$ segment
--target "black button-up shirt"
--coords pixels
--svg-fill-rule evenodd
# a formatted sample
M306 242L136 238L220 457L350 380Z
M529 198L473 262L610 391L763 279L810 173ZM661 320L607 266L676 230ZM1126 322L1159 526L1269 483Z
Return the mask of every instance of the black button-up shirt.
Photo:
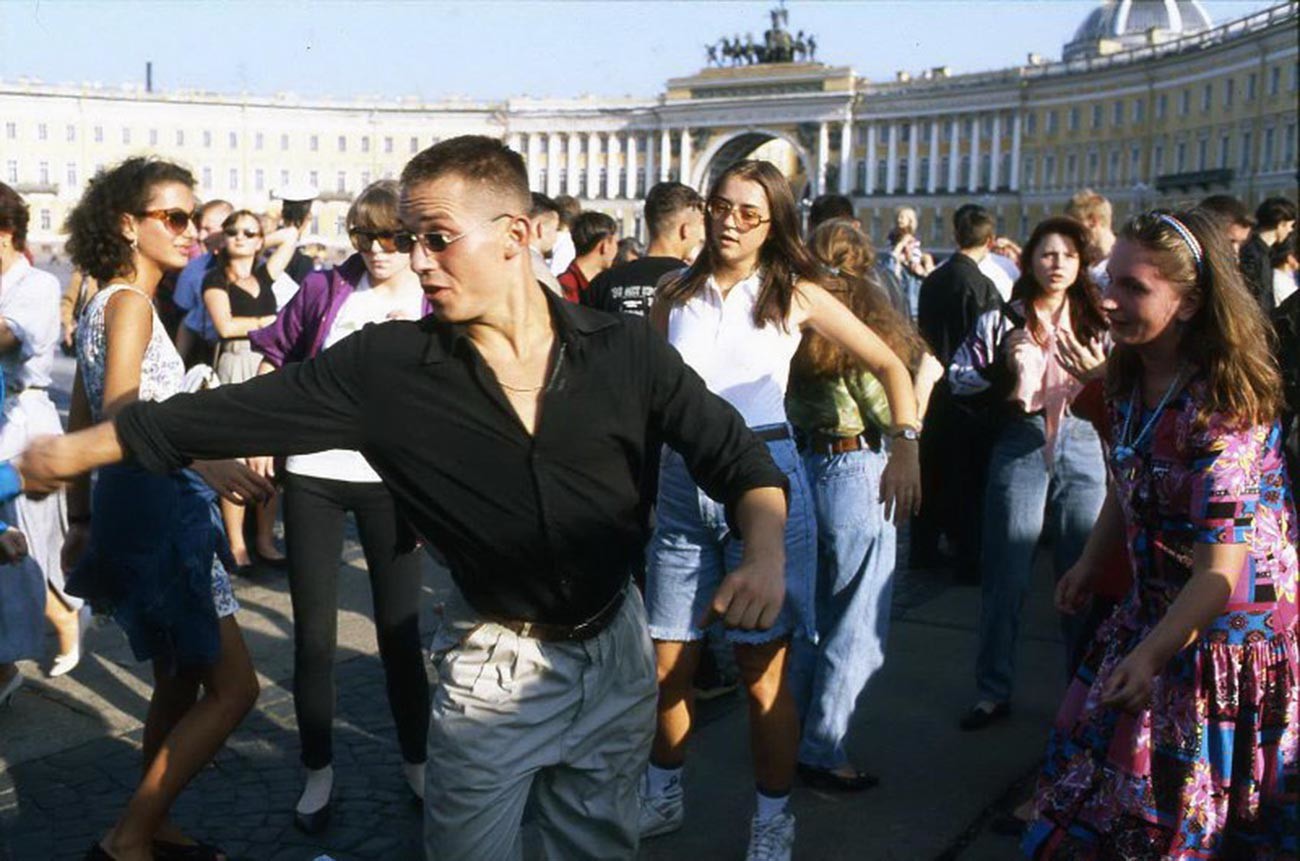
M491 370L461 328L432 319L371 325L310 360L236 386L129 406L117 418L118 433L130 455L152 471L169 471L197 459L259 454L294 454L334 448L359 449L392 491L400 512L417 531L445 554L458 587L479 612L496 617L569 625L593 616L626 585L631 564L645 540L644 509L638 490L647 456L647 438L661 439L682 453L697 483L712 497L731 505L749 488L787 486L784 476L733 407L713 394L664 339L638 318L617 317L570 304L547 294L557 342L534 436L530 436L500 389Z

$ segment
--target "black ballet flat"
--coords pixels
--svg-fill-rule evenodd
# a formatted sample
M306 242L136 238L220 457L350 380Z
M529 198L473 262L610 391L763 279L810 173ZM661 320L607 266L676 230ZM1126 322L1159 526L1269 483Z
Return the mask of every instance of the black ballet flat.
M804 784L812 788L842 792L860 792L874 787L880 783L877 776L857 769L853 775L844 775L833 770L819 768L799 763L796 770Z
M295 811L294 817L295 827L304 833L310 835L314 835L323 831L328 827L331 817L332 799L322 807L308 815Z
M223 861L228 858L225 852L218 847L198 841L192 844L182 844L155 839L152 843L152 850L155 861Z

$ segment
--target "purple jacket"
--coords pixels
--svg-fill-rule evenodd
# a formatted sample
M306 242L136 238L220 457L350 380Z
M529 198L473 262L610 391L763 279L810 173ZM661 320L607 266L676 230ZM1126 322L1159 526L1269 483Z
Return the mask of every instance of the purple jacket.
M323 342L346 299L354 292L366 272L360 253L354 254L333 269L312 272L304 279L300 289L279 313L274 323L249 334L253 349L275 367L312 358L321 351ZM427 297L422 304L422 313L427 315L431 309Z

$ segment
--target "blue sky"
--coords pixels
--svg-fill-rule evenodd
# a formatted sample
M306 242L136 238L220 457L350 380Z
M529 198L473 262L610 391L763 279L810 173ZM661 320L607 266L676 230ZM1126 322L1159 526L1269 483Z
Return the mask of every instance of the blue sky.
M0 0L0 78L36 77L50 83L143 81L145 60L153 60L156 87L267 94L285 90L303 95L503 98L509 96L656 95L668 78L692 73L704 65L704 45L722 36L751 31L760 38L774 2L640 2L636 0L421 2L414 0L233 0L221 3L199 0ZM956 73L998 68L1022 62L1031 50L1053 58L1098 0L836 0L790 0L789 29L811 31L818 38L818 59L851 66L867 78L891 79L895 72L948 64ZM1219 24L1271 5L1260 0L1210 0L1203 4Z

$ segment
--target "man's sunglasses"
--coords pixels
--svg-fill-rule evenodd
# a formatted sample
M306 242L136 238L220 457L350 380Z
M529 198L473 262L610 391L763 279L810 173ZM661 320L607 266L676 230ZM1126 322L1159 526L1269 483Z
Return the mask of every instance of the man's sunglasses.
M164 222L169 231L176 235L183 234L192 222L194 214L178 208L145 211L137 215L141 218L153 218Z
M241 234L246 238L255 238L263 236L260 231L245 228L242 230L232 227L230 228L224 228L223 232L227 237L234 238Z
M418 242L427 252L436 253L444 251L452 244L480 228L504 218L511 218L516 217L507 213L503 213L476 225L456 235L449 235L443 232L413 233L405 231L396 233L393 238L397 251L404 253L411 253Z
M393 253L399 251L398 244L398 233L394 231L369 231L354 229L349 232L350 239L356 251L369 254L376 243L380 250L386 253Z

